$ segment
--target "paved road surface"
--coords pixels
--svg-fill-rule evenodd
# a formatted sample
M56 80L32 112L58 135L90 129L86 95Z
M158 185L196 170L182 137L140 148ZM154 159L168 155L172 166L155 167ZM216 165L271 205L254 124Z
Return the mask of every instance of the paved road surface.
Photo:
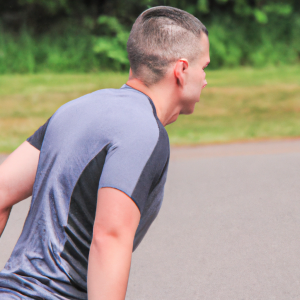
M158 217L140 246L134 253L128 291L126 300L192 300L196 299L211 300L267 300L276 299L281 300L300 299L300 154L300 140L266 142L172 149L171 160L163 207ZM2 267L18 234L28 206L28 201L14 208L10 221L0 242L0 266Z

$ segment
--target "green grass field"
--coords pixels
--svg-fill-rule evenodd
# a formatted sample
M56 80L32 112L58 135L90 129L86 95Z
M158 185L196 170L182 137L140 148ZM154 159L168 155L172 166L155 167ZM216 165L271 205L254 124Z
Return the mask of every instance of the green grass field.
M177 121L167 127L172 145L185 145L226 142L241 140L279 138L300 136L300 65L292 67L286 67L262 69L242 69L211 71L207 71L208 86L203 90L200 102L196 107L194 114L187 116L180 116ZM0 76L0 152L7 153L12 151L29 136L53 114L57 108L66 102L98 89L107 88L118 88L127 80L127 74L104 73L100 74L64 74L4 75Z

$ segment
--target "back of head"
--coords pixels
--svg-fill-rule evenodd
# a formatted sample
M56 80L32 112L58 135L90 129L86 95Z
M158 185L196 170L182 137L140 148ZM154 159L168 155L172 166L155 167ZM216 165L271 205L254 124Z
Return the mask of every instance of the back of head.
M191 63L198 57L201 51L201 47L200 38L203 33L208 34L206 27L194 16L182 10L176 8L164 6L157 6L149 9L145 11L138 17L133 26L127 44L127 51L132 71L134 77L140 79L145 85L149 86L154 84L161 80L164 76L170 63L174 62L181 58L186 58Z

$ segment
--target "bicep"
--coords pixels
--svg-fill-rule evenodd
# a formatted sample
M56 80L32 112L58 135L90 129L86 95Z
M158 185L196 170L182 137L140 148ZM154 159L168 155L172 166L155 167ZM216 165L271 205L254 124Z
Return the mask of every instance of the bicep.
M111 188L101 188L98 192L97 206L93 232L93 238L104 236L111 236L119 238L123 238L128 239L133 241L134 236L140 219L140 212L138 208L131 198L124 193L117 189Z
M38 164L40 152L37 148L33 147L29 142L26 141L18 147L0 166L0 205L1 209L4 209L10 207L18 202L31 196L34 182L36 174Z

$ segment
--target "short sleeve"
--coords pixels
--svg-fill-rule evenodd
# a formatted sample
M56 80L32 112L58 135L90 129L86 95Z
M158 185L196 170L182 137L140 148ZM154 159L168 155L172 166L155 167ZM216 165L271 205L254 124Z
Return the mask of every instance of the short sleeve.
M49 118L46 123L39 128L34 134L27 139L28 142L33 146L39 150L41 150L42 145L44 138L47 127L51 118Z
M109 147L99 184L99 188L106 187L110 187L118 189L122 191L130 197L135 203L142 214L144 208L151 193L162 177L168 163L169 157L169 142L166 131L160 128L158 133L148 136L137 138L134 142L130 143L126 142L125 145L121 144L114 147Z

